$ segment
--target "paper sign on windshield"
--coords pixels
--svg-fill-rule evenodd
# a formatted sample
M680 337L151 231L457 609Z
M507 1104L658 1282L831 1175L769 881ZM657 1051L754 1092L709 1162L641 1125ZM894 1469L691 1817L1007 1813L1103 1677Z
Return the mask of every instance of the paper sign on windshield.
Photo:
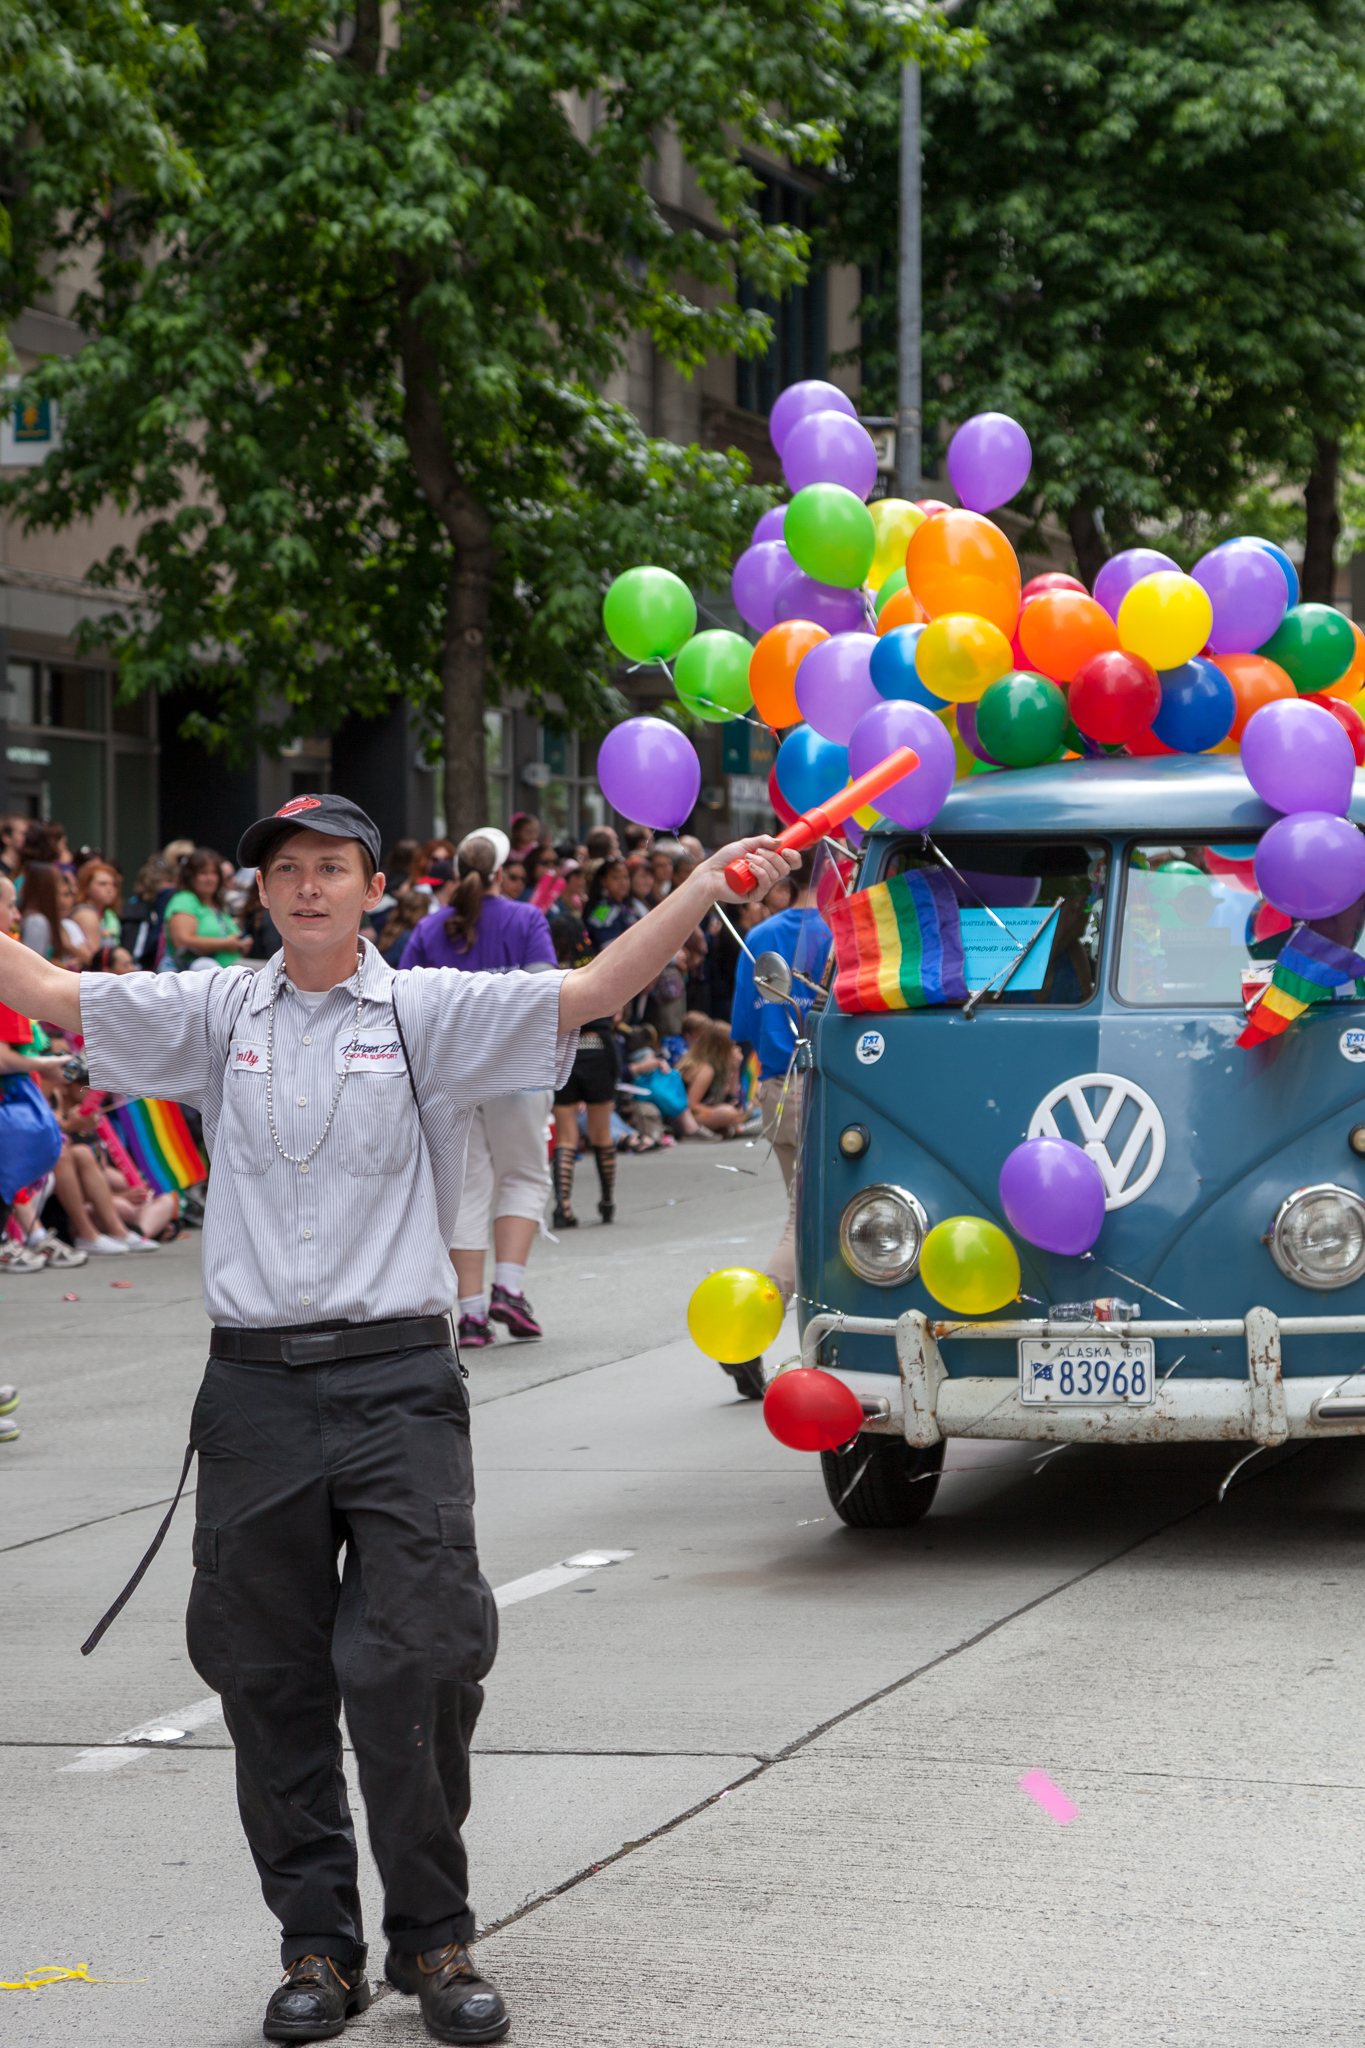
M965 907L961 910L961 929L965 963L964 975L969 989L976 990L1002 975L1020 949L1056 916L1056 905L1046 908L998 911L993 914L983 908ZM1012 992L1025 992L1041 990L1051 951L1050 935L1040 938L1002 985Z

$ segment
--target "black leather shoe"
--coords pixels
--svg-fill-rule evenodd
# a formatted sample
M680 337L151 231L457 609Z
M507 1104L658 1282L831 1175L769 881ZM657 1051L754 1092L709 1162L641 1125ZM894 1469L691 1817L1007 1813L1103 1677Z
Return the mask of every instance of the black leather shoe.
M478 1974L465 1945L453 1943L418 1955L399 1953L390 1947L385 1966L385 1977L398 1991L418 1996L426 2029L435 2040L448 2043L473 2044L500 2040L509 2030L510 2017L496 1988Z
M371 1991L364 1973L364 1961L344 1969L333 1959L309 1954L290 1965L281 1984L268 2003L262 2032L268 2041L306 2042L340 2036L348 2019L366 2010L371 2002Z

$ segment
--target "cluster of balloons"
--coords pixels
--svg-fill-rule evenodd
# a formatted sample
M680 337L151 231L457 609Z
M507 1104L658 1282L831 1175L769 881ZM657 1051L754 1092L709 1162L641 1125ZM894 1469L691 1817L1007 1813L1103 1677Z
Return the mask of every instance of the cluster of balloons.
M694 1342L708 1356L726 1365L755 1359L778 1335L785 1313L781 1294L771 1279L755 1270L735 1267L712 1273L695 1288L688 1307L688 1328ZM853 1440L864 1422L861 1403L845 1383L832 1374L814 1368L780 1372L767 1389L764 1401L765 1420L772 1433L789 1448L805 1451L835 1450Z

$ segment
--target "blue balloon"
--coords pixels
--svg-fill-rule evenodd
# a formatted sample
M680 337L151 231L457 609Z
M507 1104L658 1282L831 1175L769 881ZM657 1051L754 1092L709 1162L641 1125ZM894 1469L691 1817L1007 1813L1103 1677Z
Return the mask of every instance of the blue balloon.
M878 639L871 655L870 676L874 687L884 699L911 701L938 714L944 709L944 700L929 692L917 674L915 659L919 640L926 628L920 623L893 628Z
M1193 754L1207 751L1229 735L1236 716L1236 698L1230 681L1211 661L1197 656L1176 669L1160 672L1162 702L1151 729L1160 741L1178 751Z
M827 801L846 785L849 779L848 749L820 736L808 725L802 724L788 734L779 748L775 763L778 786L789 805L799 815Z
M1244 542L1249 541L1266 551L1277 561L1284 575L1288 589L1289 608L1299 604L1300 588L1299 579L1293 563L1284 550L1276 544L1257 536L1236 536L1236 540ZM1235 544L1226 541L1220 547Z

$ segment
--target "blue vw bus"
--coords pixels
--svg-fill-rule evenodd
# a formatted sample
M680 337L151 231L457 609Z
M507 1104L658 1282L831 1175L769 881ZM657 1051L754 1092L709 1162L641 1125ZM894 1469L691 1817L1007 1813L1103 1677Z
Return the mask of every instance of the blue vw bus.
M972 776L954 786L929 836L884 825L868 836L855 886L861 889L922 865L955 874L958 899L1006 926L1026 910L1047 913L1029 975L1000 980L974 1003L848 1015L827 999L797 1054L804 1118L797 1206L803 1360L841 1376L862 1400L865 1423L854 1445L823 1459L830 1499L854 1526L902 1526L925 1514L949 1436L1128 1443L1224 1439L1259 1444L1365 1430L1365 1006L1354 983L1261 1047L1238 1048L1248 992L1270 973L1280 920L1258 898L1250 864L1257 838L1277 817L1254 793L1233 756L1092 760ZM1055 1257L1020 1241L1023 1298L1006 1313L979 1320L948 1316L916 1277L922 1238L935 1222L960 1214L1002 1218L997 1176L1013 1146L1047 1132L1081 1143L1098 1162L1106 1185L1106 1222L1091 1255ZM1351 814L1365 822L1365 777Z

